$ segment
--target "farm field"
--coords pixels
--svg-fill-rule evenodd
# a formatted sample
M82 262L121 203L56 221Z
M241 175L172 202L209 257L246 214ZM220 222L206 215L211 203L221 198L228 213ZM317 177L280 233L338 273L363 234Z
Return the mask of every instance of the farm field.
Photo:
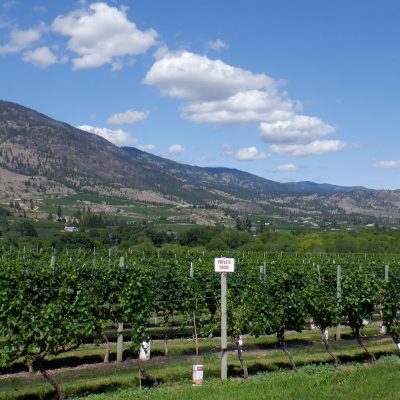
M390 388L393 363L398 363L397 353L399 328L396 318L400 310L399 261L396 255L338 254L333 255L236 252L175 251L139 252L111 249L107 252L84 249L56 251L36 249L18 251L2 249L0 274L0 335L1 339L0 374L0 399L47 399L58 398L99 394L119 396L118 391L125 390L136 393L139 385L150 386L157 382L161 389L149 392L157 397L175 388L186 396L185 387L189 385L193 363L204 365L206 379L205 394L208 386L219 388L220 363L221 289L220 274L214 271L214 257L233 257L236 261L235 272L228 274L227 308L229 345L228 374L232 385L245 376L262 385L248 398L255 398L267 380L276 382L276 388L270 387L272 399L279 392L281 375L294 384L284 386L289 399L297 385L295 376L304 377L304 392L320 378L331 388L341 375L345 382L360 379L372 368L383 368L382 377L387 373ZM124 322L125 362L114 362L118 357L115 326ZM139 365L146 370L139 374L137 357L143 342L152 339L152 359ZM333 340L338 323L342 325L339 340ZM378 385L372 381L370 391L378 396ZM25 372L30 364L38 373L32 374ZM108 362L102 362L107 352L105 343L109 343Z
M229 358L229 383L222 386L218 383L219 369L219 338L200 340L202 355L196 358L194 354L194 345L192 340L175 340L170 343L170 357L163 356L163 344L160 340L153 343L152 349L155 356L148 362L143 364L146 372L160 381L160 389L145 390L146 396L139 394L136 360L129 359L121 364L113 362L109 364L101 363L104 347L87 345L69 354L50 359L48 367L56 367L52 374L69 396L104 399L109 398L122 399L132 396L140 398L159 398L177 395L181 398L197 398L197 389L201 393L217 389L212 398L227 398L238 389L233 388L224 394L223 388L228 385L246 384L241 378L242 372L236 355L231 351ZM276 339L272 336L245 339L246 345L245 356L250 372L250 400L258 395L260 390L271 390L271 396L294 396L298 384L303 388L305 397L315 383L327 385L327 392L335 393L333 385L340 384L344 385L342 398L348 398L351 387L357 380L365 380L367 376L376 374L376 369L381 370L378 380L369 381L363 393L376 394L383 388L379 382L385 381L385 389L388 394L390 388L400 390L392 380L397 374L400 362L394 353L395 348L391 339L374 336L368 340L368 346L380 359L378 365L372 365L365 361L365 355L345 329L343 343L332 342L332 349L338 356L342 363L338 369L334 370L329 356L318 339L318 331L307 331L300 333L291 332L286 339L299 368L298 375L290 371L285 354L277 348ZM19 373L0 377L0 399L51 398L52 390L39 374ZM204 364L205 374L204 388L194 388L190 387L191 377L191 368L193 363ZM364 332L372 335L376 333L377 328L369 328ZM100 391L108 394L86 397L91 393L95 393ZM93 364L86 364L91 361L98 361ZM239 389L247 390L240 385ZM112 352L116 351L113 344ZM252 388L255 383L258 388Z

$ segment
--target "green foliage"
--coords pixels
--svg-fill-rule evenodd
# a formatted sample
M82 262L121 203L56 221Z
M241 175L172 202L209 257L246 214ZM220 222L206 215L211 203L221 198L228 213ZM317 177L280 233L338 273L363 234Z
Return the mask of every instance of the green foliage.
M35 263L21 261L17 263L3 263L0 282L0 293L2 300L0 304L0 335L5 337L6 343L2 350L1 358L3 363L8 363L21 357L29 363L43 359L47 354L58 354L79 345L86 337L93 335L98 323L92 312L95 293L87 278L92 275L85 266L78 266L73 271L50 266L50 262L45 264L40 260Z
M348 269L343 273L342 284L342 291L340 301L340 305L343 315L347 318L347 323L352 329L354 333L358 336L360 331L364 324L364 321L371 321L374 308L380 298L379 289L380 291L379 279L374 272L360 266Z
M88 234L81 232L65 232L56 235L51 241L50 245L56 249L61 250L66 248L71 249L81 249L92 250L95 248L101 248L102 244L90 238Z
M166 331L179 319L178 323L192 324L195 318L200 336L219 331L220 277L213 269L213 257L228 256L236 258L236 272L228 275L228 333L234 337L247 333L257 336L264 334L279 334L282 340L285 330L301 330L311 316L321 330L335 325L343 318L358 336L364 319L371 319L374 308L382 302L384 317L389 333L399 335L399 325L397 317L400 306L400 284L397 267L393 267L387 283L382 279L385 264L397 264L397 258L391 256L337 255L333 257L321 254L246 253L231 250L223 251L153 250L129 250L125 253L113 248L106 252L99 247L94 255L91 240L88 252L80 240L89 240L86 234L72 233L59 236L75 239L81 250L72 250L72 246L58 250L56 268L50 267L51 254L45 249L20 251L1 248L0 289L0 333L7 341L2 362L7 363L21 356L29 362L39 355L55 354L77 345L90 336L97 336L106 322L124 321L131 327L132 350L138 351L142 341L148 339L149 317L157 313ZM342 290L339 307L336 300L336 266L339 262L342 267ZM248 237L248 233L235 231L234 238ZM194 276L190 278L189 271L191 261L194 267ZM231 235L231 230L223 230L217 236L225 234ZM273 237L273 233L263 232L264 237ZM120 257L124 257L125 262L120 264Z
M322 332L329 327L336 326L341 320L340 308L337 302L336 283L336 272L334 268L322 268L318 265L311 273L311 278L308 290L309 300L308 298L309 313L315 324Z
M22 221L24 222L18 224L15 226L15 230L20 236L37 237L38 235L36 230L32 222L30 221Z
M150 317L150 313L152 309L152 295L153 297L151 282L147 272L143 270L142 271L138 265L134 265L127 269L125 277L126 281L120 295L120 305L123 312L123 320L127 322L131 328L131 348L137 355L140 350L142 342L149 340L149 334L147 330L148 322Z
M384 283L383 290L382 302L383 320L386 327L388 333L390 334L397 345L400 343L400 320L399 316L400 310L400 285L399 266L395 265L391 267L392 271L389 275L389 279Z

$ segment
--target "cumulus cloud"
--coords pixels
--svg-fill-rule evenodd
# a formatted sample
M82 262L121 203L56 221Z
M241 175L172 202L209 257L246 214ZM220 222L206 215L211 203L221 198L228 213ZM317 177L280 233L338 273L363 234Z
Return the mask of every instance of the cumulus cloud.
M255 74L249 71L226 64L220 60L212 60L207 57L186 51L180 52L166 52L162 58L157 59L147 74L143 82L148 85L157 86L163 95L191 101L198 100L202 101L207 100L221 100L234 95L240 91L266 88L270 88L274 86L274 82L271 78L264 74Z
M45 68L53 64L60 62L55 54L47 47L40 47L33 50L24 52L22 58L24 62L29 62L38 67Z
M335 132L335 128L317 117L304 115L300 115L301 103L291 99L282 88L282 82L275 80L263 73L256 73L227 64L220 60L186 51L171 52L165 45L155 56L155 61L142 83L158 87L161 94L182 100L180 118L197 123L230 124L238 124L259 123L260 138L271 146L271 153L291 155L310 155L342 150L349 145L339 140L322 140L322 138ZM267 156L263 153L253 153L257 148L249 147L234 155L237 160L258 159Z
M260 136L265 142L272 143L309 143L318 139L323 136L334 132L334 128L316 117L312 117L304 115L296 115L286 120L280 120L276 122L262 122L260 125Z
M217 40L210 41L207 43L207 47L210 48L210 49L218 52L229 47L225 42L220 39L215 39Z
M274 80L265 74L259 74L229 65L219 60L213 60L207 57L186 51L176 52L171 52L164 47L144 79L145 84L157 86L163 95L179 98L184 101L181 114L182 118L198 123L235 124L285 120L291 117L297 105L279 91L280 83Z
M256 90L240 91L225 99L212 101L196 102L187 103L182 108L182 118L199 123L208 122L218 124L236 124L266 121L276 121L288 119L292 116L293 102L279 96L274 88L268 91Z
M120 129L112 130L107 128L103 128L95 127L88 125L82 125L77 127L77 128L100 136L114 144L118 146L127 145L133 145L137 143L137 139L131 136L126 132Z
M133 124L144 120L148 117L149 113L148 111L142 112L144 111L140 111L132 110L132 109L122 113L118 113L114 114L108 118L107 122L111 124L119 125L126 124Z
M232 149L230 145L225 145L223 149L223 154L226 155L234 157L237 161L253 161L266 159L269 156L265 153L261 152L259 152L257 148L253 146L249 147L236 149Z
M372 163L372 167L380 169L400 169L400 160L393 160L389 161L379 161L373 164Z
M152 29L146 31L142 31L137 28L136 24L128 20L125 8L120 8L112 7L103 2L97 2L85 7L74 11L64 16L60 15L53 21L52 26L54 31L62 35L69 37L67 48L78 55L73 60L74 69L92 68L96 68L108 63L113 64L116 68L115 59L126 56L131 56L143 54L156 43L157 32Z
M309 143L303 144L276 144L269 146L272 153L291 156L300 156L317 155L332 152L336 152L344 149L348 147L348 144L339 140L316 140Z
M174 156L182 154L186 149L180 144L174 144L170 146L169 146L168 150L166 154L166 156Z
M279 165L274 168L273 167L273 172L281 172L279 173L286 172L294 172L298 170L299 169L296 165L288 163L289 164L285 164Z
M150 152L148 151L152 151L157 147L153 144L140 144L142 145L137 145L136 147L141 150L143 151Z
M9 42L5 44L0 46L0 55L6 55L12 53L18 53L27 48L31 46L35 43L40 40L42 34L45 28L44 24L40 24L39 26L25 30L20 30L16 29L11 32Z

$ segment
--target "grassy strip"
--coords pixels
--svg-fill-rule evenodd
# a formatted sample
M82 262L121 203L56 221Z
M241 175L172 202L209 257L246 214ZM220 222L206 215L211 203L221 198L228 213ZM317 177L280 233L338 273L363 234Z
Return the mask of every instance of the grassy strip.
M56 379L69 396L103 392L108 391L108 397L119 388L136 388L138 384L135 362L119 366L115 364L107 366L102 365L89 368L75 368L56 374ZM157 365L147 365L146 370L164 385L169 385L191 381L191 367L194 362L204 364L206 380L218 378L220 365L219 353L200 357L196 361L195 358L170 360ZM47 399L54 398L51 388L37 376L14 377L0 380L0 400L32 399ZM267 352L254 351L246 355L250 374L255 375L266 372L288 370L287 357L279 350L272 350ZM298 365L308 369L312 365L330 363L330 359L321 344L310 346L300 346L293 349L293 355ZM334 345L333 349L342 361L347 362L361 361L365 360L365 356L360 348L353 343L348 343L344 346ZM391 340L378 341L368 345L378 356L387 354L395 350ZM228 373L230 377L240 377L241 373L240 366L235 355L229 355L229 369Z
M103 361L105 349L103 343L95 345L91 344L83 345L78 349L55 357L51 356L47 357L44 364L47 369L53 369L65 367L72 367L84 364L91 364L100 363ZM293 332L287 333L286 337L289 347L293 347L300 346L302 350L305 347L310 346L321 341L321 333L317 330L308 330L301 333ZM169 340L168 348L170 356L190 356L195 354L195 345L194 340L190 339L184 340L181 339L177 340ZM250 351L273 349L276 347L277 341L274 335L269 336L251 337L245 337L245 350ZM219 338L210 339L202 338L199 342L200 351L203 356L211 352L219 351L220 345ZM0 373L11 373L15 372L26 371L27 367L20 361L14 363L8 367L0 368ZM151 353L153 357L164 355L164 343L160 340L154 340L152 343ZM352 338L350 334L351 330L345 327L342 331L342 336L344 339L339 346L339 348L344 348L349 345L354 345L354 340L347 340ZM364 330L364 334L375 335L378 333L378 326L372 326ZM110 361L116 361L116 346L113 342L110 346L111 350ZM130 342L125 342L125 358L133 356L129 349ZM329 333L331 338L335 334L332 328ZM127 331L124 338L130 338ZM109 337L113 337L114 331ZM336 346L335 342L332 346Z
M232 399L255 400L268 398L272 400L285 399L308 400L316 399L355 400L381 399L392 400L400 398L400 382L398 378L399 360L381 361L380 365L361 365L343 368L336 371L328 367L302 368L298 374L287 372L282 372L274 374L264 373L258 374L255 378L248 381L238 380L230 380L225 383L215 380L211 380L202 387L193 388L190 383L186 383L172 387L140 391L130 389L107 395L92 395L84 399L89 400L126 400L130 399L196 400L204 399L211 400L228 400Z

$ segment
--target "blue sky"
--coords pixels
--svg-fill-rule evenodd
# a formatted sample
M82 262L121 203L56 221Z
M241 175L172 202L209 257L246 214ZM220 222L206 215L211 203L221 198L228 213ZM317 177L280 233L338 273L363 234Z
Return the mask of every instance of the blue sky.
M51 117L103 136L119 145L133 145L150 152L182 162L202 166L223 166L241 169L277 181L310 181L391 189L400 188L400 78L400 2L393 0L372 1L284 0L201 0L108 0L103 2L59 0L0 0L0 98L33 108Z

